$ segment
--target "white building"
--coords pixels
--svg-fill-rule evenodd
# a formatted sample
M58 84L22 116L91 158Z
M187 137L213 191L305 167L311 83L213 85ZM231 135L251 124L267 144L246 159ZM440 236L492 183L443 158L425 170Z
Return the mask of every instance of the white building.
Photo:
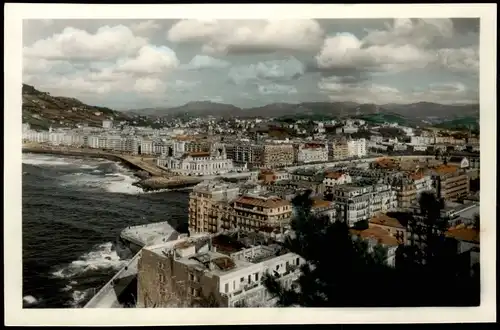
M113 125L113 121L111 120L103 120L102 123L102 127L105 129L112 129Z
M325 179L324 177L323 183L325 187L332 187L338 185L347 184L352 183L352 179L350 175L348 173L336 172L329 172L325 174Z
M234 169L233 162L232 160L227 158L225 147L224 145L213 145L211 152L200 152L186 153L180 157L160 156L157 160L158 165L168 168L173 172L182 175L194 175L198 176L203 175L217 175L226 173Z
M362 138L360 139L352 139L347 141L348 155L350 157L363 157L367 155L367 151L366 144L367 146L366 139Z
M144 248L139 261L138 278L138 307L170 307L175 301L179 307L188 305L201 297L212 297L215 304L221 307L236 307L243 304L250 307L272 305L273 298L263 284L262 279L265 274L274 274L286 288L291 288L300 275L300 265L306 262L299 256L292 253L278 253L282 248L278 245L259 245L247 248L236 248L228 250L228 245L219 245L216 235L209 241L207 234L196 234L192 237L180 239L163 244ZM205 237L205 243L201 241Z
M324 162L328 161L328 144L306 143L307 144L302 144L298 146L297 155L297 163Z
M140 154L149 155L150 155L154 154L153 141L149 139L142 139L140 143Z
M341 185L333 186L332 191L334 196L333 201L340 206L339 210L341 219L346 220L349 226L353 226L356 222L369 219L378 212L386 212L397 208L397 198L396 191L392 190L390 185L382 184L376 184L372 185Z

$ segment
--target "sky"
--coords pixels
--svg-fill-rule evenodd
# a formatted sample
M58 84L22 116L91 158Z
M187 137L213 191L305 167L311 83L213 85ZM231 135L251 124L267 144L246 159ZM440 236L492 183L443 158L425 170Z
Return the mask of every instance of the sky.
M177 106L193 101L208 101L232 104L241 107L253 107L277 102L346 101L381 104L393 103L432 102L447 104L462 103L477 103L479 99L479 19L471 18L455 19L397 19L207 20L117 20L78 19L66 20L23 20L23 83L58 96L75 97L88 104L106 106L118 110Z

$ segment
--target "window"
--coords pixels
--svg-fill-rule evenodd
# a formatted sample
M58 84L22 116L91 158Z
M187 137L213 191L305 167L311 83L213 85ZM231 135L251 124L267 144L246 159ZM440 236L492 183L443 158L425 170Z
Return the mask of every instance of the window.
M241 277L240 280L240 282L244 282L244 277Z
M279 268L279 265L276 265L276 270L280 269Z
M251 275L248 275L248 281L250 284L251 280Z
M259 277L259 274L257 273L255 273L255 281L258 281Z
M229 289L229 283L226 283L225 286L225 293L228 293Z
M166 279L165 278L164 274L159 274L159 281L162 282Z
M299 258L296 258L296 265L299 265L300 263Z

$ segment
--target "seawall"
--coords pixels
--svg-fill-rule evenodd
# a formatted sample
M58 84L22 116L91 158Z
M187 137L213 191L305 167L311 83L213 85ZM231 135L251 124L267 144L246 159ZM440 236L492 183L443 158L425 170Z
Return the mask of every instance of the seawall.
M66 150L47 148L27 147L23 147L22 150L23 153L49 154L55 155L72 156L76 157L101 158L122 163L128 167L134 170L140 170L148 172L136 164L125 158L118 155L105 152L88 150L84 149L80 150Z
M107 152L88 149L83 149L79 150L75 149L69 149L33 147L23 147L22 152L26 153L47 154L88 158L100 158L118 162L131 169L136 171L135 175L141 179L133 184L145 191L154 191L168 189L182 189L192 187L202 181L202 179L181 177L178 176L168 177L162 175L164 171L160 169L155 169L150 166L141 165L139 161L135 162L134 158L130 156L115 154Z

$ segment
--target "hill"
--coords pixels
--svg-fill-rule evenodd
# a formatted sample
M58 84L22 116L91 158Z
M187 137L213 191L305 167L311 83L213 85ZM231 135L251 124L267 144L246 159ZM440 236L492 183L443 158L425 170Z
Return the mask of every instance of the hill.
M314 102L292 103L274 103L259 107L247 108L240 108L233 105L205 101L207 102L190 102L182 106L169 108L139 109L129 111L131 113L161 117L175 116L179 115L229 117L233 116L244 117L280 117L311 118L316 121L321 118L358 117L375 123L379 122L396 120L399 124L421 125L425 122L448 120L458 117L479 117L479 104L451 105L423 102L408 104L388 104L384 105L366 104L360 104L352 102Z
M97 127L102 125L103 120L111 119L117 121L130 121L135 119L129 115L104 107L88 105L76 99L67 97L53 96L46 92L39 91L33 86L23 84L22 89L22 117L23 123L29 123L33 128L46 130L50 127L76 127L77 124L86 124Z

